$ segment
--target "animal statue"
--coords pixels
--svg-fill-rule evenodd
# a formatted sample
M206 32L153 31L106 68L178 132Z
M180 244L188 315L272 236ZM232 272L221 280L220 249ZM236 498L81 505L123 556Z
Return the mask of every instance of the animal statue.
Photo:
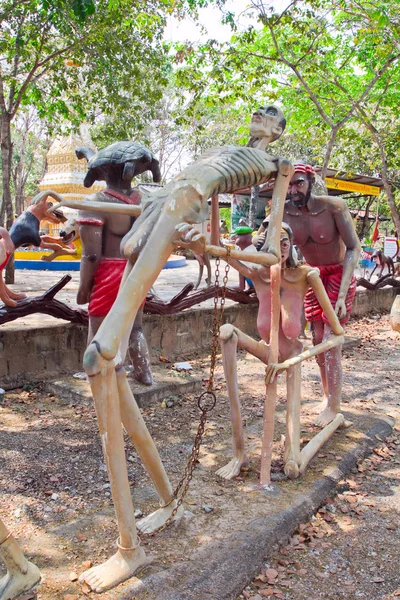
M200 223L208 217L208 200L212 195L262 183L275 175L274 202L271 214L271 223L265 244L265 253L247 254L246 261L262 261L266 264L277 264L280 259L280 225L288 183L292 170L290 163L253 148L228 146L209 150L167 185L159 189L143 202L141 213L126 236L122 240L121 247L127 263L117 298L86 351L83 365L89 378L96 409L119 531L117 551L108 561L83 573L80 579L98 593L115 586L131 576L147 562L137 534L125 458L122 424L133 442L161 498L161 507L138 523L139 530L153 532L172 518L180 518L183 507L178 505L159 455L138 408L126 379L126 373L121 366L124 348L133 322L147 294L181 235L178 229L181 223ZM135 206L97 202L80 202L79 208L100 211L112 210L116 213L137 215L141 211ZM226 249L216 246L211 249L219 255L226 255Z
M372 276L377 268L380 267L380 272L378 278L382 277L383 272L386 266L388 270L388 274L394 274L395 272L393 259L387 256L380 250L374 250L372 254L371 259L376 264L370 275L369 280L371 280Z
M88 340L89 345L116 298L126 264L126 259L121 256L120 245L123 238L129 231L135 218L126 215L100 214L94 210L89 214L80 214L76 221L82 243L82 254L80 272L80 281L77 297L78 304L88 304L89 321ZM137 188L131 188L132 178L150 170L156 183L161 179L159 163L150 150L137 142L125 141L112 144L95 153L91 148L81 147L76 149L76 157L87 159L87 171L84 181L84 187L91 187L95 181L106 181L106 188L88 197L88 201L107 202L111 199L115 202L128 205L140 205L141 196ZM143 305L132 324L130 340L130 350L133 366L133 376L140 382L146 385L153 384L147 343L142 330Z
M56 258L62 256L78 256L78 251L76 247L71 248L71 244L76 243L80 244L79 228L76 222L78 217L78 211L69 211L68 215L66 215L66 219L63 223L62 229L60 229L58 237L46 236L46 240L55 242L55 243L60 244L60 248L54 251L49 255L42 256L41 259L47 262L51 262Z
M0 299L8 306L12 307L16 306L17 301L26 297L24 293L16 293L10 290L5 284L3 277L3 271L7 265L10 257L17 248L31 245L45 249L50 249L54 251L60 251L63 247L49 236L40 236L40 224L42 220L46 220L56 224L59 224L65 220L63 214L59 211L48 212L52 206L52 202L46 200L49 196L56 200L60 201L60 196L52 191L45 191L38 194L31 202L28 208L16 219L8 232L4 228L0 228Z
M231 324L223 324L220 330L220 340L231 413L234 457L229 463L217 471L217 475L228 480L238 476L242 467L247 463L238 389L236 356L238 348L245 350L268 365L266 382L273 381L277 373L287 369L287 410L285 448L284 458L286 475L292 479L303 473L311 459L337 428L344 424L344 418L341 413L337 414L334 420L319 433L317 439L311 441L300 453L301 361L329 350L343 343L343 330L322 283L318 270L307 265L299 265L293 244L293 235L289 226L283 223L280 232L280 246L282 273L280 289L279 364L271 363L269 345L271 333L271 266L247 263L248 252L242 251L240 260L230 259L229 264L233 267L244 277L251 279L255 288L259 302L257 325L262 342L255 340ZM302 312L304 299L309 287L314 291L322 307L332 330L331 336L310 350L303 351L303 347L298 338L302 330ZM198 252L205 244L204 236L198 233L194 226L184 225L181 230L189 240L188 247L194 246Z

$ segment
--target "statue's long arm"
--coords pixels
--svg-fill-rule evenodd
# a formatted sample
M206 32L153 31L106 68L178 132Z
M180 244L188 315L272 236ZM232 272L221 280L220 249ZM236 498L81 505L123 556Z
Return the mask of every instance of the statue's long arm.
M80 201L62 199L56 204L52 206L49 212L53 212L59 208L66 207L82 210L120 214L137 217L141 214L142 210L140 206L109 202L102 202L86 200Z
M332 330L332 334L324 341L279 364L270 364L267 369L266 376L266 383L273 381L277 373L294 366L302 362L320 354L326 352L339 345L343 344L344 340L344 331L340 323L321 280L317 269L311 269L307 274L307 280L315 294L320 305L327 319Z
M350 212L348 208L345 200L338 199L337 202L341 201L340 207L335 213L335 222L341 237L346 247L346 252L343 267L343 271L338 298L344 300L347 294L354 271L357 267L361 251L361 246L356 233Z

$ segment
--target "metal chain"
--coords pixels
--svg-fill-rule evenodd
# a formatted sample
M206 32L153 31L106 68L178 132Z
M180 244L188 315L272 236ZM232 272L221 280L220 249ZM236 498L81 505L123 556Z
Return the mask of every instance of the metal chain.
M216 401L216 397L214 391L214 373L216 364L219 338L219 333L223 318L226 296L226 289L230 267L229 263L230 259L230 248L226 247L227 252L225 270L221 287L219 283L220 270L219 272L220 260L218 256L216 259L214 306L213 313L212 336L210 364L210 373L206 391L201 394L196 402L201 412L199 423L191 453L188 460L182 477L175 488L171 501L164 508L177 499L177 503L171 514L164 524L151 533L142 534L151 537L165 529L175 517L186 496L197 463L208 414L215 407Z

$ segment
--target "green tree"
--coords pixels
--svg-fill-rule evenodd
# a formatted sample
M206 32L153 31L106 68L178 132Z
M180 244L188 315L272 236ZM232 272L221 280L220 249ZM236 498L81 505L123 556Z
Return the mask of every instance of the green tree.
M151 106L160 98L166 81L165 70L168 52L161 38L167 15L174 11L182 15L187 10L195 9L198 3L169 0L138 0L133 3L127 0L3 0L0 10L0 57L1 61L0 82L0 117L3 202L7 228L11 226L13 219L13 206L11 192L11 172L13 145L11 125L23 106L32 106L54 128L63 120L71 127L77 126L85 119L92 120L99 113L106 116L123 110L140 122L143 104Z
M250 105L250 99L264 103L278 100L283 104L289 123L289 132L306 141L323 166L323 177L332 159L334 150L339 141L340 132L350 125L353 129L364 125L380 149L380 173L385 181L385 157L382 131L379 127L379 112L387 100L394 109L396 101L390 94L392 82L398 79L400 58L398 6L397 0L370 1L293 0L284 11L278 12L268 3L253 0L250 10L253 15L253 24L244 31L235 31L229 43L220 45L216 40L210 40L196 48L191 45L181 45L178 59L183 62L178 71L179 83L192 92L194 104L200 99L217 102L219 97L234 103L241 100ZM385 186L393 218L400 233L398 212L390 192L391 186L387 176ZM236 21L234 14L227 16L235 29Z

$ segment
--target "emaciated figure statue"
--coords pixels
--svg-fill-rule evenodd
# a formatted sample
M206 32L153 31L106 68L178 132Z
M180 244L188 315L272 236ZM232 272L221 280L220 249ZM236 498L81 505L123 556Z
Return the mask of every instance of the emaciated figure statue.
M225 375L230 403L233 439L233 459L216 473L220 476L229 480L239 475L241 467L247 463L238 389L236 354L238 348L245 350L268 365L266 383L274 378L279 371L287 370L287 401L285 449L284 458L286 475L292 479L304 472L310 460L337 428L344 423L343 415L338 414L333 422L315 438L300 453L301 361L326 351L337 346L343 342L343 331L320 279L318 269L305 265L299 265L293 245L293 236L289 225L283 224L280 233L280 247L282 272L280 294L279 355L280 364L270 364L269 347L271 328L271 290L270 267L261 265L247 263L247 252L242 252L242 260L229 259L230 265L237 269L242 276L252 279L259 301L257 325L262 342L258 342L231 324L221 325L220 337ZM328 339L314 347L312 351L303 351L303 347L298 338L302 330L301 319L304 299L309 287L318 299L333 333ZM191 240L197 252L205 243L205 239L191 226L185 225L180 228L185 234L185 240ZM265 246L259 252L265 252Z
M121 241L131 228L135 218L128 215L100 213L94 210L80 214L76 222L79 226L79 230L82 243L82 255L80 273L80 284L77 296L78 305L89 303L88 309L89 317L88 345L90 343L116 299L126 264L126 258L122 257L120 249ZM83 147L76 150L77 157L88 159L88 171L84 181L85 187L91 187L96 180L105 180L107 185L105 189L86 198L88 202L112 202L130 205L139 205L141 201L140 193L131 187L132 178L148 170L152 172L154 181L159 182L161 177L158 162L149 150L140 144L133 142L117 142L103 149L96 154L91 149ZM139 309L134 323L129 342L130 349L132 353L133 375L139 381L147 385L152 385L152 378L147 343L142 331L143 308Z
M347 204L344 199L325 196L314 196L311 191L314 180L314 169L309 165L301 163L294 165L295 171L289 186L288 200L285 204L284 221L288 223L293 232L295 242L308 264L319 269L322 282L341 324L343 325L349 320L356 289L356 281L354 271L358 263L361 248ZM314 422L323 427L329 423L340 413L342 382L341 347L337 346L328 352L319 355L318 359L325 398L322 411ZM331 326L327 316L313 290L310 290L305 299L305 310L306 318L311 324L313 332L313 341L316 346L331 336ZM262 225L258 233L262 234ZM258 237L254 238L256 244Z

